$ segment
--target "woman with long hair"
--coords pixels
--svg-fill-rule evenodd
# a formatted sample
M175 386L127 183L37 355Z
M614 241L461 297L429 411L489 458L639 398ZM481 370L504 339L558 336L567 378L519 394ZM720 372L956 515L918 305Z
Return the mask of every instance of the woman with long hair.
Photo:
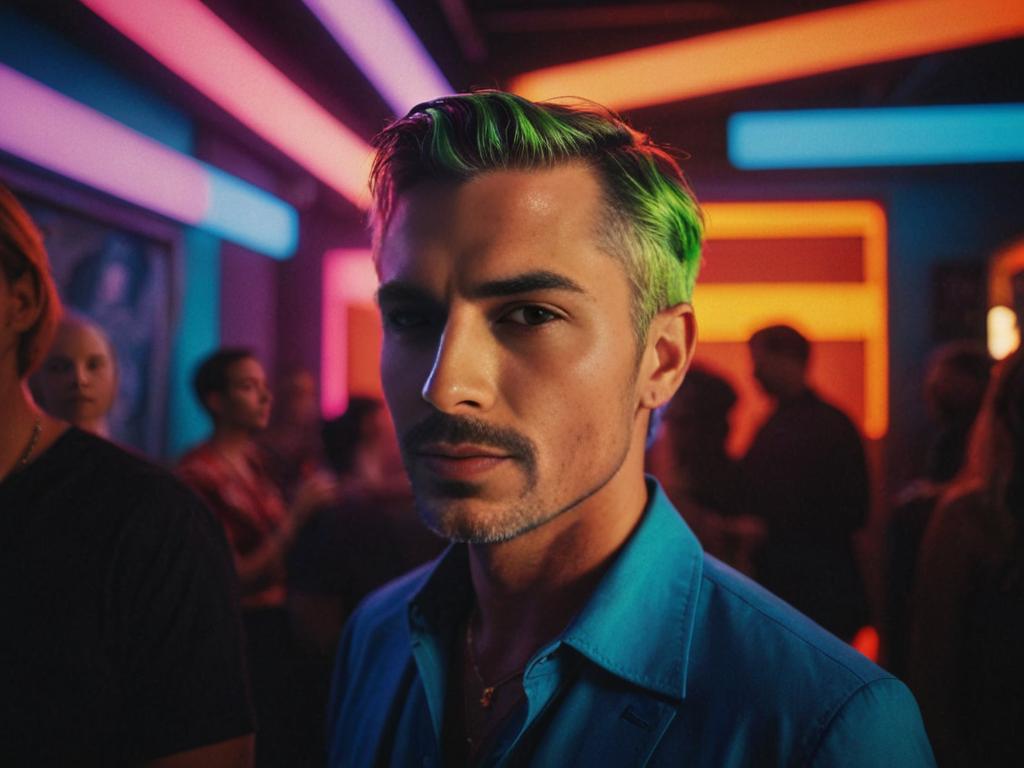
M909 682L917 695L940 766L988 766L1019 765L1024 753L1024 460L1024 353L1022 349L1005 361L992 382L974 426L964 466L928 526L921 553L912 607L913 628L909 664Z

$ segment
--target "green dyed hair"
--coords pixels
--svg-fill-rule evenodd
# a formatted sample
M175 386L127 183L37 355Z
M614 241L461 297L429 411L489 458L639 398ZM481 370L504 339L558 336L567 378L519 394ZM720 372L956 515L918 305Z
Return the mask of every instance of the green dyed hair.
M643 344L652 317L661 310L690 300L700 264L703 224L700 208L676 161L646 135L631 128L612 112L589 102L563 103L535 103L512 94L498 91L482 91L445 97L418 105L379 134L373 142L377 150L370 181L374 202L371 215L376 253L387 227L397 198L418 183L429 180L464 181L488 171L544 169L575 162L584 163L596 172L604 191L608 216L602 217L600 237L605 249L622 261L633 289L633 323L639 342Z

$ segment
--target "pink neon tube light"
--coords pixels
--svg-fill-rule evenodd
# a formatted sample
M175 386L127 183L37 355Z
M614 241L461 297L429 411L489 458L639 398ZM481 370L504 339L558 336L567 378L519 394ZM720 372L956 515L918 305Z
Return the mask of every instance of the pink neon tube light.
M367 181L372 151L368 144L323 108L272 65L199 0L81 0L88 7L164 65L329 186L364 208L368 203Z
M418 103L452 93L452 88L398 9L388 0L360 0L356 3L339 0L303 0L306 4L388 103L396 115L402 115Z
M6 108L0 109L0 149L67 177L180 222L199 225L209 205L205 170L201 164L5 66L0 63L0 88Z

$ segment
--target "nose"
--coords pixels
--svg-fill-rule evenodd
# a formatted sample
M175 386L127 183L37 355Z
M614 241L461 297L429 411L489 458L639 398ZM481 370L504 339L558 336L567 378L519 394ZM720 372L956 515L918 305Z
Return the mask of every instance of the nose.
M422 398L440 411L450 413L461 411L481 411L489 409L493 405L495 397L496 361L491 337L484 318L458 317L451 312L444 330L440 337L430 373L421 391Z
M84 388L88 383L90 376L86 365L82 363L79 363L74 365L71 372L72 386L77 389Z

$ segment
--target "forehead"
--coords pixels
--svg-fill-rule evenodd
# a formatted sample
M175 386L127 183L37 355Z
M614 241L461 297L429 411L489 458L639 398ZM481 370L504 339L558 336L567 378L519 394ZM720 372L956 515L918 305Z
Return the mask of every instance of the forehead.
M382 283L400 277L428 283L449 267L451 278L470 280L536 269L586 270L583 257L608 258L601 250L600 217L606 211L601 186L594 172L580 163L547 169L491 171L461 183L427 181L412 188L399 198L390 225L381 242L378 263Z
M239 380L251 378L264 378L264 371L260 362L253 358L243 358L230 365L226 371L228 380Z
M97 329L87 324L74 322L72 323L64 323L59 327L57 335L51 348L51 354L62 354L66 355L81 354L100 354L109 356L110 352L106 339Z

